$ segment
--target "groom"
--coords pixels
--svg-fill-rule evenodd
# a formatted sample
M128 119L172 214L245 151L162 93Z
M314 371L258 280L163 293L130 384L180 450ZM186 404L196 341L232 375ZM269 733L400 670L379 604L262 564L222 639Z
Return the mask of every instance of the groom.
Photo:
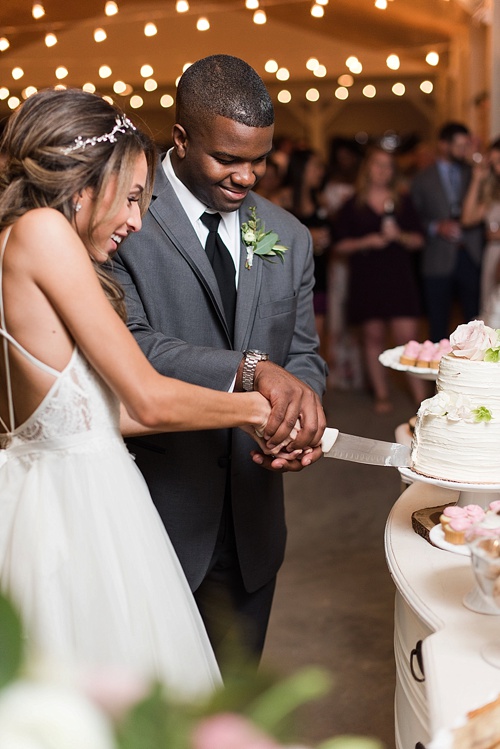
M163 157L156 176L153 198L141 232L129 238L116 261L115 273L125 290L129 326L148 359L163 374L222 391L258 390L270 400L273 409L265 437L280 438L300 416L302 428L296 445L313 450L300 460L273 460L259 452L251 438L239 429L169 434L134 439L131 447L189 581L218 658L235 631L258 660L263 647L277 572L283 560L286 534L281 473L299 470L321 457L320 440L326 422L320 400L325 387L326 367L319 355L312 304L313 264L310 234L294 217L250 191L265 172L266 159L272 148L274 114L271 99L259 75L242 60L227 55L213 55L192 64L179 80L172 149ZM251 267L245 265L249 248L242 240L241 225L249 220L252 206L263 229L276 231L280 244L287 248L283 263L254 255Z

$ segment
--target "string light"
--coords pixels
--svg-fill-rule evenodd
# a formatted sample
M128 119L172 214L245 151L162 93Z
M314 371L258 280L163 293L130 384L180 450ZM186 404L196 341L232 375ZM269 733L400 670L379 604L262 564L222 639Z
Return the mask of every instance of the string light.
M264 10L256 10L253 16L253 22L258 25L263 25L267 22L267 18L266 14Z
M184 13L189 11L189 2L186 0L177 0L176 5L176 11L179 13Z
M314 71L313 72L314 75L318 77L325 77L327 73L327 68L323 65L318 65Z
M157 29L156 25L152 22L147 22L144 28L144 35L148 37L151 37L156 35L157 33Z
M104 79L109 77L112 75L112 71L110 67L106 65L102 65L99 69L98 73L100 77Z
M400 58L395 54L391 54L387 57L386 61L387 67L392 70L398 70L400 66Z
M406 89L404 84L400 82L396 82L392 87L392 91L395 95L399 96L403 96L405 93Z
M205 31L210 29L210 24L207 18L205 17L202 17L198 18L196 26L197 30L201 31Z
M105 5L105 14L109 17L117 14L118 12L118 8L117 3L112 0L108 0Z
M286 67L282 67L277 70L276 74L276 78L281 81L285 81L289 79L290 75L289 71Z
M69 72L66 67L62 66L59 66L55 71L55 75L58 80L61 80L68 76Z
M193 64L190 62L188 62L184 64L182 69L184 74L184 72Z
M276 60L270 59L265 64L264 68L266 72L270 73L274 73L278 70L279 66Z
M8 49L10 45L10 43L7 38L3 37L1 37L0 40L0 52L2 52Z
M105 30L101 28L96 28L93 35L94 37L95 42L99 43L107 39L107 34Z
M319 91L315 88L311 88L306 92L305 96L308 101L314 102L319 100L320 96Z
M137 95L135 95L130 98L130 105L133 109L137 109L143 106L144 102L144 101L141 96Z
M124 81L118 80L114 82L113 86L113 90L116 94L120 95L124 95L127 88L127 84Z
M387 0L375 0L375 7L378 9L384 10L387 9Z
M33 18L38 20L38 19L42 18L45 14L45 10L43 6L42 5L38 3L34 3L32 7L32 14Z
M36 93L38 89L36 87L32 86L28 86L21 92L21 96L25 99L29 98L31 96Z
M353 77L349 74L342 74L337 80L337 81L340 87L349 87L353 85L354 81Z
M168 94L164 94L160 99L160 105L164 108L169 108L173 106L174 102L174 100L172 96Z
M426 56L426 61L429 65L433 66L437 66L439 62L439 54L435 51L430 51Z
M95 93L96 89L95 85L91 82L87 82L83 84L82 89L83 90L89 93Z
M13 110L17 108L20 104L21 103L18 97L14 96L12 96L7 100L7 104L10 109Z
M310 12L312 16L316 18L320 18L324 16L324 8L323 6L316 3L311 7L311 8Z
M157 89L158 88L158 84L156 80L152 78L149 78L144 81L144 89L149 92L151 92Z
M290 102L292 97L290 91L289 91L285 89L279 92L277 96L278 101L285 104Z
M45 45L49 48L55 45L58 41L56 35L53 33L47 33L45 37Z
M246 0L245 3L246 8L250 10L255 10L260 7L259 6L259 0Z
M0 100L3 100L7 98L10 94L10 93L9 89L4 86L3 86L1 87L0 88Z
M365 97L370 98L374 98L376 95L376 88L372 84L368 84L363 88L362 92Z
M141 67L140 71L140 75L145 78L147 78L153 75L154 71L151 65L147 64L146 64Z
M313 71L319 66L319 61L315 58L309 58L306 63L306 67L308 70Z
M422 92L426 94L430 94L433 90L434 87L432 82L428 80L425 80L421 82L419 87Z
M340 100L345 100L349 97L349 92L347 88L343 86L339 86L335 91L335 97Z
M11 74L14 80L18 80L24 76L24 72L22 68L18 67L16 67L12 70Z

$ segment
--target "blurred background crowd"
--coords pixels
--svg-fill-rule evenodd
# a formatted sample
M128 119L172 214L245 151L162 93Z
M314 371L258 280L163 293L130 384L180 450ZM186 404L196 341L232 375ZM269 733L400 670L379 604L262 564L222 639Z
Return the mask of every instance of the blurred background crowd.
M296 215L311 231L315 262L314 306L322 353L329 365L329 387L343 389L368 389L373 396L375 412L384 413L392 408L387 370L379 363L379 355L388 348L401 346L410 340L437 342L448 337L458 324L480 317L495 328L500 322L500 139L483 149L465 124L453 121L445 123L435 134L435 143L424 142L417 136L360 143L354 138L333 137L326 160L306 142L277 136L274 151L256 191ZM426 381L408 376L408 394L417 406L426 395Z

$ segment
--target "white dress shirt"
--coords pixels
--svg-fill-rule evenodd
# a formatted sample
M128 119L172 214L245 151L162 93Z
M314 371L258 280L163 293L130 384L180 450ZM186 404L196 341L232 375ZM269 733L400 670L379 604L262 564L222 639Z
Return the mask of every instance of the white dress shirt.
M171 161L171 154L174 149L170 149L163 160L162 165L166 175L176 195L204 248L208 234L208 229L200 219L204 212L214 212L194 196L175 174ZM241 230L238 211L231 212L219 212L221 216L218 233L229 251L235 265L235 283L237 289L239 274L239 264L241 240Z

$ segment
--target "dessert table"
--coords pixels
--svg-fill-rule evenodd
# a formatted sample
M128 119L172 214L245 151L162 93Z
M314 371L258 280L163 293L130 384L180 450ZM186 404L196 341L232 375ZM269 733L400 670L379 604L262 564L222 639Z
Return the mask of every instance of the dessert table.
M395 728L397 749L428 748L432 739L432 747L441 747L442 732L453 727L470 711L497 697L500 692L500 670L488 664L479 653L483 644L500 639L500 616L472 611L462 602L474 590L475 582L469 557L435 547L412 529L412 513L418 510L452 504L457 501L458 492L417 481L406 487L389 515L385 535L386 560L396 587L394 645L396 667Z

